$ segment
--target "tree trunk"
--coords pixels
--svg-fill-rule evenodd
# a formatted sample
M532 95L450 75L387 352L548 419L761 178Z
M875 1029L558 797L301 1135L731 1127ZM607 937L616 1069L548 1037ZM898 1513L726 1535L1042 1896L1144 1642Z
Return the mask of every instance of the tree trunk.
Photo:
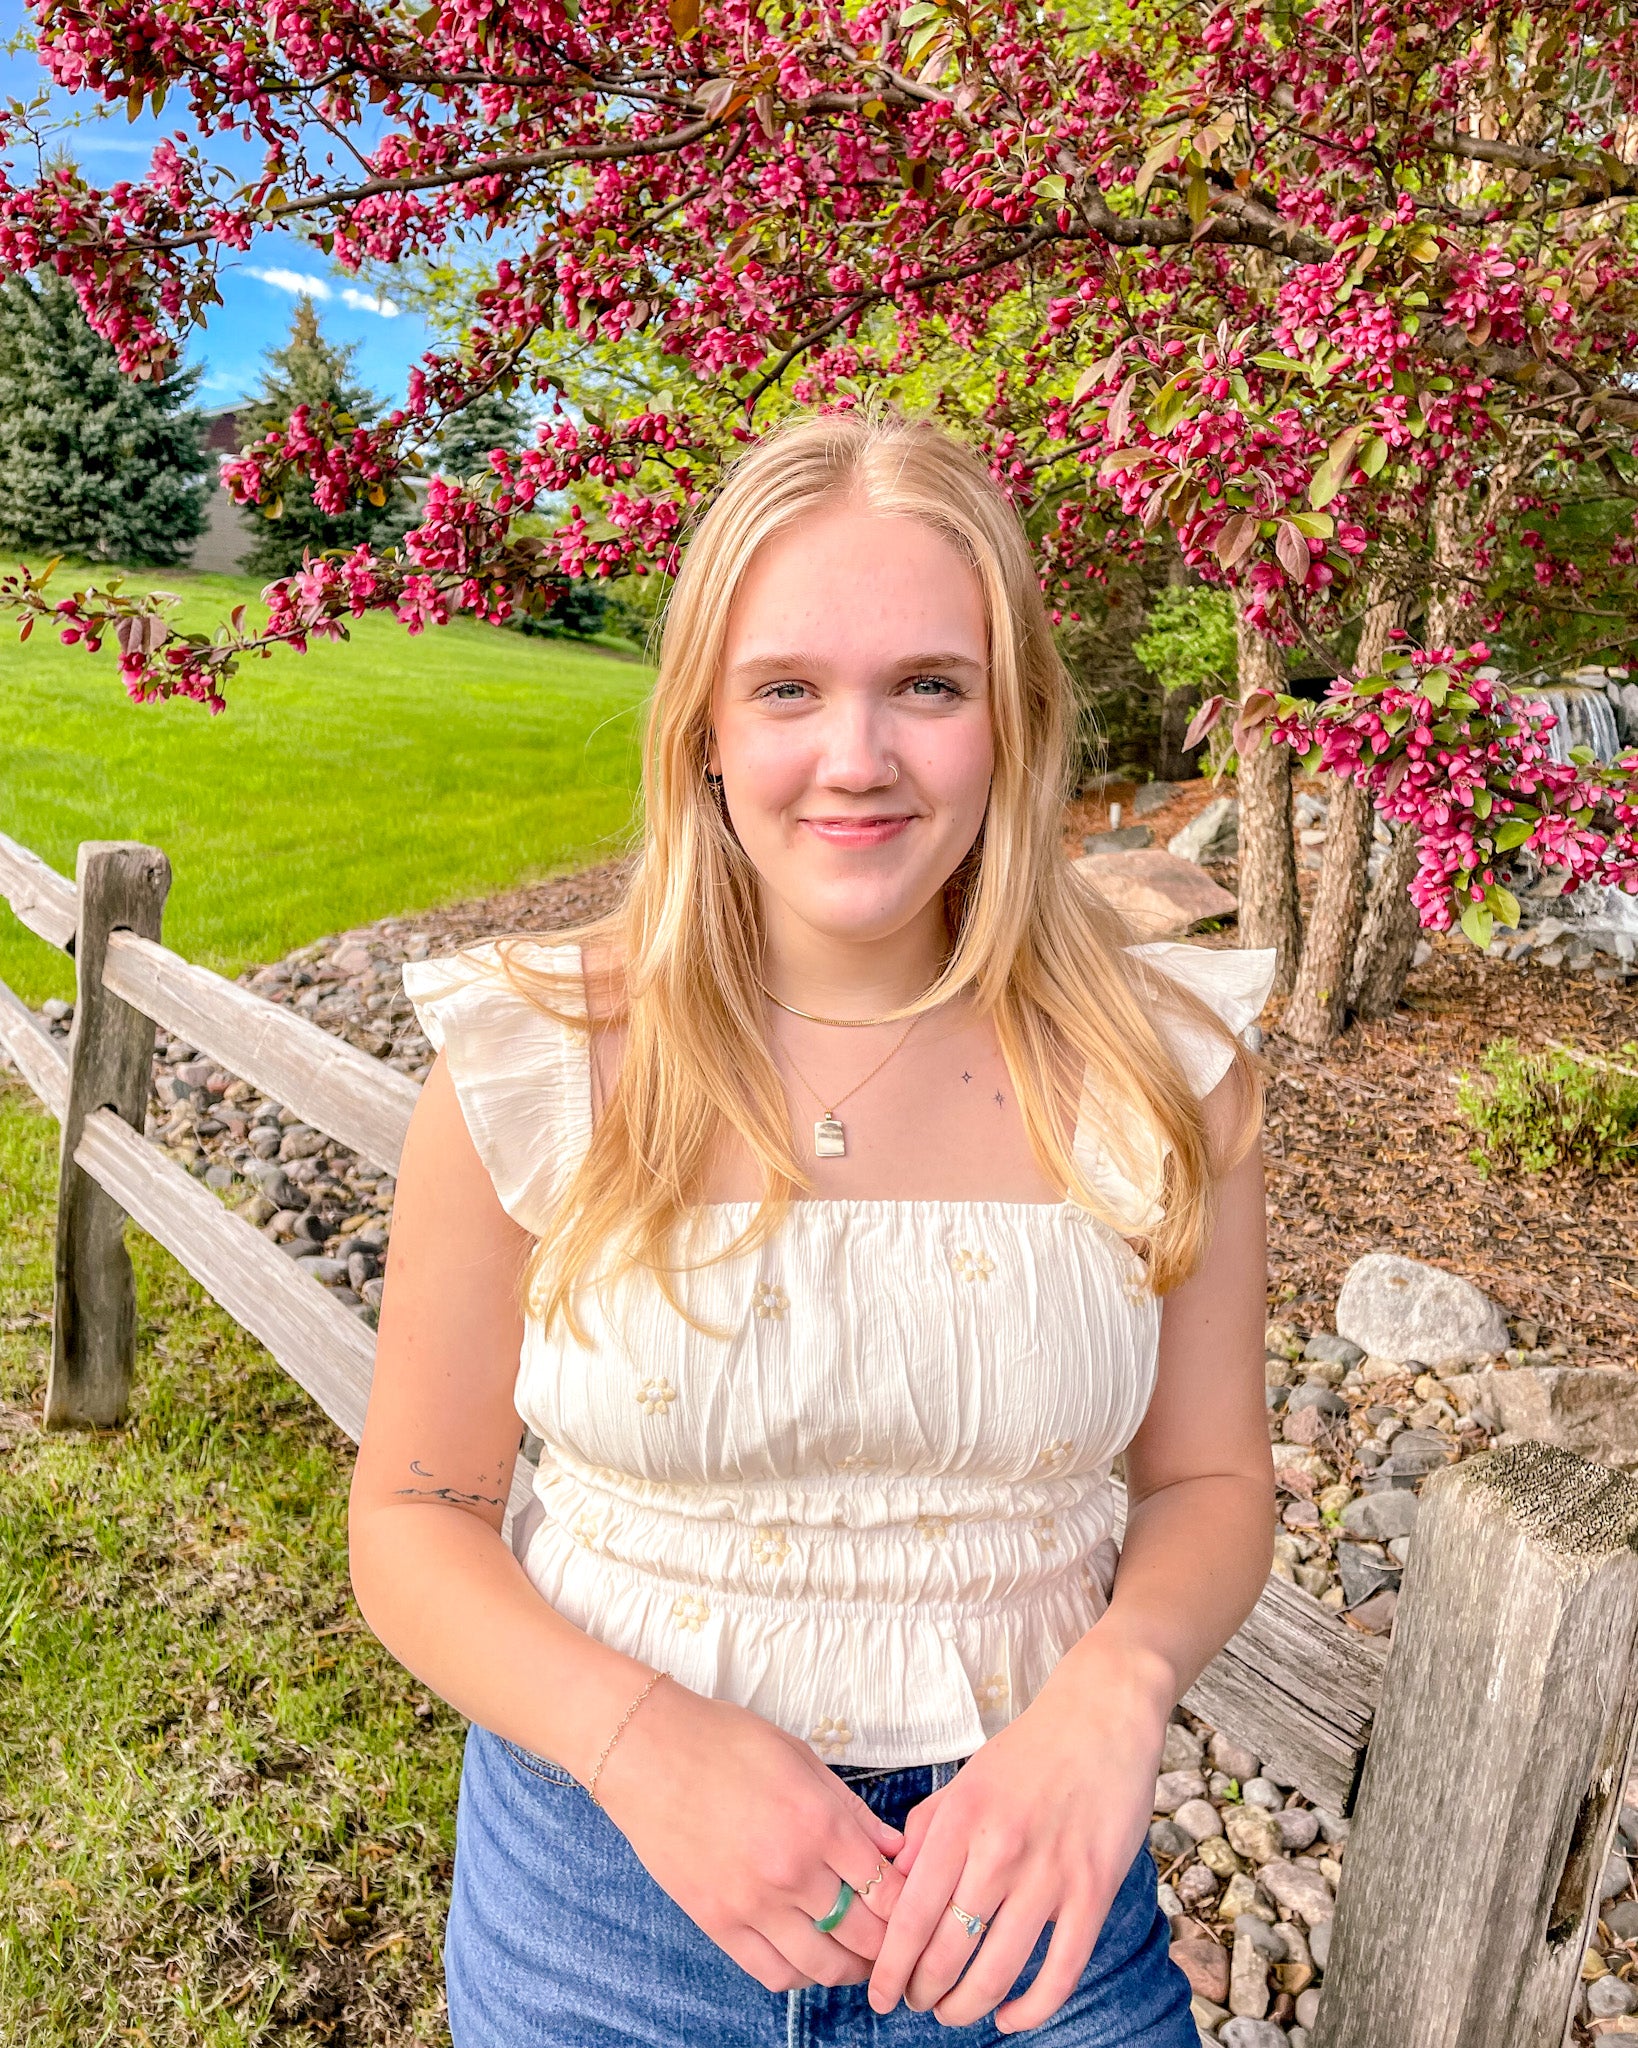
M1328 831L1318 889L1308 922L1301 961L1282 1027L1301 1044L1323 1046L1342 1030L1349 1006L1350 982L1367 896L1367 865L1372 842L1374 806L1366 792L1356 785L1331 779ZM1393 600L1370 603L1364 618L1354 669L1361 678L1377 672L1388 658L1392 629L1401 622L1403 607Z
M1417 868L1418 835L1413 825L1401 824L1371 889L1356 949L1348 1004L1361 1019L1385 1018L1396 1007L1411 966L1421 924L1408 890Z
M1239 761L1239 938L1242 948L1277 948L1276 991L1286 993L1292 989L1302 945L1292 828L1291 752L1288 748L1271 744L1265 737ZM1283 660L1277 644L1246 622L1242 609L1237 616L1239 691L1242 699L1256 688L1283 691L1285 680Z
M1199 774L1198 749L1184 752L1183 741L1195 707L1191 702L1191 693L1185 687L1162 691L1157 778L1164 781L1190 780Z

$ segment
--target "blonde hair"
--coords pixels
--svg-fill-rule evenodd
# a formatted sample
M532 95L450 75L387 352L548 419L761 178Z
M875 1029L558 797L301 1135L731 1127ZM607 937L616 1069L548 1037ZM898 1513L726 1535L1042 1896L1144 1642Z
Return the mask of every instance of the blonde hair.
M948 539L974 568L989 625L994 769L986 816L973 847L944 886L952 947L942 974L919 999L890 1014L905 1019L970 988L976 1013L992 1017L1035 1156L1054 1183L1097 1216L1108 1204L1078 1163L1058 1103L1079 1062L1117 1166L1134 1174L1153 1153L1121 1135L1128 1123L1167 1148L1163 1215L1145 1238L1152 1287L1166 1293L1202 1256L1212 1223L1215 1162L1198 1101L1154 1023L1157 1002L1228 1039L1242 1083L1238 1151L1254 1136L1261 1099L1255 1063L1208 1006L1124 951L1132 935L1062 854L1062 811L1071 791L1072 687L1055 646L1028 539L1014 510L974 452L934 424L876 407L795 417L736 458L697 525L671 592L643 742L644 825L628 891L616 909L553 939L607 951L614 969L598 1019L627 1031L618 1076L524 1270L525 1299L548 1326L560 1310L579 1342L589 1341L574 1305L580 1287L641 1267L697 1328L675 1291L678 1228L698 1201L708 1158L726 1126L762 1167L765 1195L744 1229L714 1256L725 1259L764 1243L779 1227L797 1190L811 1185L790 1144L786 1095L765 1041L759 971L763 934L756 872L703 774L712 702L733 597L759 547L799 519L838 502L921 521ZM540 939L518 934L499 942L507 974L545 1012L589 1032L580 976L549 973L519 955Z

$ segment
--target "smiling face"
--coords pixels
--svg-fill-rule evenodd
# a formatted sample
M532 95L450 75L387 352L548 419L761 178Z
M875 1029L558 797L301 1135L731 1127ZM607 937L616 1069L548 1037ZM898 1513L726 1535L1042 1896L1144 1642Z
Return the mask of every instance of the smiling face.
M797 927L832 941L881 942L942 917L942 887L975 841L984 818L994 759L988 683L988 634L979 577L953 544L920 520L838 506L806 517L759 548L735 595L712 705L711 769L720 773L732 827L760 876L770 940Z

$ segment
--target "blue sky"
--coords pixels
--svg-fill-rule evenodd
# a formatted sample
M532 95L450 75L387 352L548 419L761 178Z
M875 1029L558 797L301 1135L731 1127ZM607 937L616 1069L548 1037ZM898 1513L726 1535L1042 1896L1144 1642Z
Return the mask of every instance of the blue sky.
M186 360L204 370L195 402L209 411L233 403L257 389L262 351L284 339L299 289L311 291L326 335L340 343L358 343L354 372L386 402L395 404L404 396L408 370L431 342L426 326L412 309L379 297L291 234L260 236L247 254L233 253L218 272L218 288L225 302L186 342ZM80 116L81 124L63 138L90 181L103 186L144 175L154 143L178 127L176 100L158 121L146 113L132 124L121 105L107 119L93 119L90 99L57 95L62 113ZM31 51L0 48L0 99L31 99L49 85ZM0 0L0 37L15 38L26 22L19 0ZM28 162L14 161L12 175L19 183L31 173ZM234 152L249 166L256 153L239 143Z

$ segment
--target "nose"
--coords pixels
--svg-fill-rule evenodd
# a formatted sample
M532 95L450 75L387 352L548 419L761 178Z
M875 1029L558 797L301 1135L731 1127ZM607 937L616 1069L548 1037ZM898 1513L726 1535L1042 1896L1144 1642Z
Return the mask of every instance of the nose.
M839 700L828 708L814 779L823 787L859 794L888 786L895 780L888 745L887 722L876 705Z

